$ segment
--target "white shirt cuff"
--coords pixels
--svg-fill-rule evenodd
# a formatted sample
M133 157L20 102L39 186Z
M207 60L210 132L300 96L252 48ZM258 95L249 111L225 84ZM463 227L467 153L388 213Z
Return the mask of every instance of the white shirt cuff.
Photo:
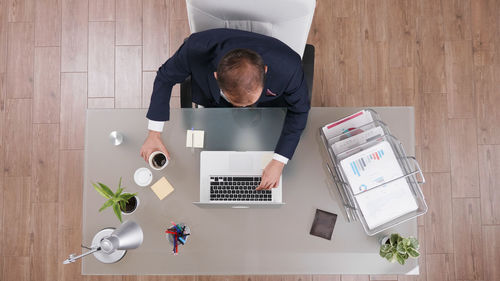
M166 122L162 121L157 121L149 120L148 125L148 130L157 131L157 132L161 132L163 131L164 123Z
M286 165L289 160L289 159L279 154L275 153L274 152L273 159L281 162Z

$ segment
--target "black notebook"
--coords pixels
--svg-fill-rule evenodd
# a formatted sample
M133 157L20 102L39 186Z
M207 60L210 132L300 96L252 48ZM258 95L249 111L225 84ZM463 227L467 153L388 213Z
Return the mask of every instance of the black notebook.
M316 213L310 232L310 234L329 240L331 240L332 235L336 221L337 215L332 213L317 209L316 208Z

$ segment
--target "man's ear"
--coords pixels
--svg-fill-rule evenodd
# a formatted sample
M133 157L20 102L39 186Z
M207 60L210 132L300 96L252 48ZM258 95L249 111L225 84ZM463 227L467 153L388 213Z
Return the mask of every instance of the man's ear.
M265 73L267 73L268 68L266 64L265 67Z
M215 72L213 73L216 80L217 80L217 72Z

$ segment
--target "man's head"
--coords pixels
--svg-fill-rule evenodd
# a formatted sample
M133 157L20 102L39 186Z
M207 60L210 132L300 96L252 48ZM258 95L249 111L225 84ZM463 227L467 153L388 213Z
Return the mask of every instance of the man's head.
M236 106L248 106L254 104L259 98L264 86L264 79L267 68L259 54L249 49L235 49L225 54L219 63L217 70L214 74L220 88L231 103Z

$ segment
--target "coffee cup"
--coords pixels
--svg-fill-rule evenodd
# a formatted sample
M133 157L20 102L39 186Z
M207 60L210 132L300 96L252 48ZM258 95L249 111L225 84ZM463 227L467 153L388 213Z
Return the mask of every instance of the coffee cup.
M155 170L161 170L165 168L168 164L169 163L168 159L164 153L160 151L154 151L149 157L149 161L148 161L151 168Z

